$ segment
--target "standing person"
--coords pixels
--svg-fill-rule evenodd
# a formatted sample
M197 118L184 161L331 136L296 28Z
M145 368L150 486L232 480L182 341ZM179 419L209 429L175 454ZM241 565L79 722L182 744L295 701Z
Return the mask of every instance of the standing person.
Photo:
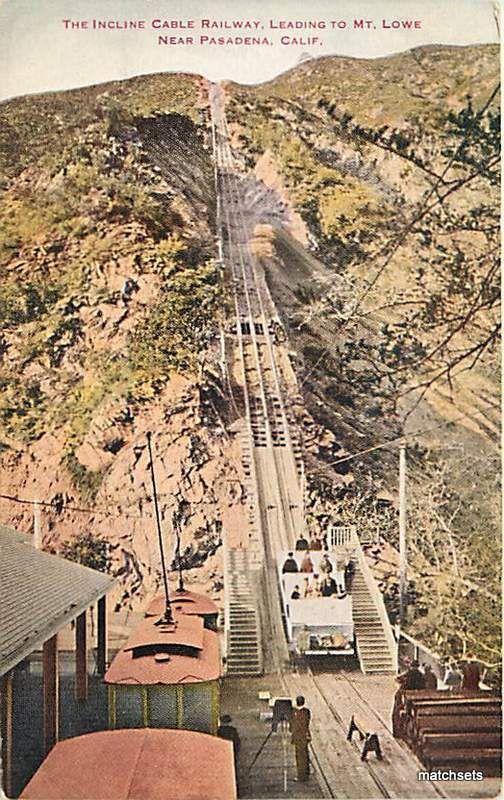
M461 665L462 675L462 691L467 692L478 692L481 675L480 666L471 654L468 654L465 661L463 661Z
M333 565L329 558L329 555L325 552L319 566L319 571L328 575L333 571Z
M355 574L355 563L352 557L349 557L348 562L345 568L344 575L346 588L348 592L351 592L354 578Z
M220 724L217 730L217 736L224 739L231 741L233 745L233 751L235 766L235 772L237 775L237 762L241 744L240 737L236 728L232 724L232 718L228 715L224 715L221 719Z
M291 735L291 742L295 748L295 753L297 772L297 780L301 782L306 782L309 778L309 767L308 744L311 740L309 728L311 716L310 710L305 705L305 698L299 695L296 699L296 706L293 710L289 724Z
M437 677L432 668L429 664L425 664L424 669L425 689L430 690L437 690Z
M405 710L404 703L404 685L411 663L408 658L405 662L407 669L396 677L396 680L399 685L394 696L394 700L392 712L392 728L393 736L399 739L404 738L405 733L404 726L404 714Z
M314 570L314 566L308 550L307 550L303 559L300 566L300 571L304 573L312 573Z
M404 738L405 734L404 724L405 718L404 691L409 690L421 690L426 688L425 683L425 676L419 669L418 661L414 660L405 659L406 670L396 677L399 686L394 697L394 702L392 712L392 729L394 738Z
M413 660L404 677L403 688L406 690L421 690L425 689L425 676L419 669L419 661Z
M346 593L345 578L346 559L343 555L339 555L336 560L335 571L334 576L338 592L342 593Z

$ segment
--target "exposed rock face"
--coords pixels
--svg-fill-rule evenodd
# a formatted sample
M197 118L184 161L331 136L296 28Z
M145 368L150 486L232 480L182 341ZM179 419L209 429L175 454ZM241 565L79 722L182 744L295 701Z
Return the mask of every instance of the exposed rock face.
M4 327L0 348L0 429L1 493L24 500L42 500L41 521L44 548L55 550L85 531L110 542L111 571L121 580L115 597L118 605L138 607L158 586L160 561L145 433L152 430L159 497L168 564L174 556L173 515L180 521L182 559L189 568L186 580L212 592L222 586L221 543L225 535L233 545L248 537L239 450L210 401L204 384L211 384L219 396L217 356L211 342L218 325L219 292L214 240L215 194L206 123L207 102L202 82L194 76L150 76L100 88L16 100L3 106L1 116L9 121L9 137L0 141L0 171L5 182L0 224L8 225L0 244L0 315ZM27 531L33 531L33 507L10 500L1 500L1 521ZM55 136L53 117L56 109L65 109L64 121ZM32 146L33 129L37 130L37 149Z
M199 584L209 590L222 584L221 542L224 535L232 545L247 544L247 522L239 446L217 422L210 428L203 423L198 389L189 379L175 376L153 401L131 421L99 425L98 420L76 453L80 463L94 473L102 472L102 479L90 512L71 510L85 507L74 487L67 469L59 462L64 441L62 435L45 434L28 449L5 458L0 484L0 492L27 498L42 498L54 503L54 508L43 508L41 513L43 546L52 550L84 529L111 542L112 570L122 581L116 599L122 604L139 606L160 584L160 560L145 432L152 431L156 476L167 560L171 561L175 546L172 519L174 512L181 517L181 552L199 567L186 572L187 585ZM4 519L21 530L30 530L33 523L31 507L8 503ZM109 451L114 442L119 449L116 454Z

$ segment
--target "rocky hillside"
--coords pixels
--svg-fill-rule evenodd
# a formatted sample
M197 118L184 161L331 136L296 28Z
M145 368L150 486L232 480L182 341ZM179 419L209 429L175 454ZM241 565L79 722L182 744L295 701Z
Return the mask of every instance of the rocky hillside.
M331 431L335 441L310 464L311 508L322 520L324 509L381 533L391 545L397 544L397 449L379 447L404 432L426 431L408 440L410 489L410 559L412 567L410 629L439 652L453 655L474 647L487 663L500 662L499 626L500 546L498 494L499 382L499 72L497 46L470 47L431 46L372 61L339 57L310 60L257 88L227 84L228 112L236 151L246 169L271 188L271 207L258 214L255 243L286 325L307 407L316 423ZM392 562L383 582L392 611L397 603L397 568ZM271 218L274 204L283 206L281 220ZM479 623L468 613L468 598ZM260 207L253 198L251 213Z
M224 298L215 259L213 170L208 146L207 105L201 80L193 76L152 76L80 90L13 100L0 106L3 136L0 148L2 195L0 230L0 314L2 322L0 353L1 493L12 498L45 500L41 515L44 546L54 549L81 534L110 542L110 569L122 579L117 601L144 596L157 584L159 563L145 433L153 431L164 523L171 552L173 521L182 522L182 553L187 567L198 567L197 580L218 590L221 583L219 552L223 525L231 534L244 528L239 454L223 428L227 411L222 402L214 342ZM29 531L33 526L33 507L3 498L2 521Z
M329 519L349 520L382 538L375 561L391 612L397 608L397 449L382 446L404 433L424 432L408 439L410 596L409 630L444 656L457 656L472 649L485 664L500 663L500 544L497 475L499 292L499 174L498 51L494 46L460 48L431 46L373 61L335 57L310 60L257 88L226 84L226 108L235 156L242 164L253 248L263 265L285 327L305 405L297 409L306 452L308 524L323 528ZM0 400L1 522L33 531L33 507L18 500L45 500L41 515L44 546L86 558L105 540L108 568L120 578L117 606L139 606L160 581L145 433L153 431L162 517L171 554L177 528L189 583L219 592L222 582L221 541L247 539L243 478L230 404L220 381L218 327L227 309L227 290L216 262L215 203L206 81L191 75L154 75L72 91L17 99L0 105Z

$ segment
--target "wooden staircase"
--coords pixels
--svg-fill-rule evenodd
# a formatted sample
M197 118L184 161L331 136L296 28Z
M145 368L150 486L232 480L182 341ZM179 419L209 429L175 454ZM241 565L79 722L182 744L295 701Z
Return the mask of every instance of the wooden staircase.
M354 525L334 526L329 530L329 543L333 550L345 552L348 547L352 549L355 560L355 572L351 588L354 627L358 655L361 668L364 673L387 674L395 674L397 670L397 646L388 617L383 598L368 564Z
M392 632L389 624L381 595L377 595L378 588L375 592L369 582L374 580L372 574L362 567L362 561L358 562L352 586L353 615L359 661L363 673L387 674L396 672L396 651Z
M251 582L249 572L249 562L247 550L236 548L229 548L225 555L226 562L225 569L226 591L225 606L226 676L250 676L262 674L262 656L260 628L256 604L251 588Z

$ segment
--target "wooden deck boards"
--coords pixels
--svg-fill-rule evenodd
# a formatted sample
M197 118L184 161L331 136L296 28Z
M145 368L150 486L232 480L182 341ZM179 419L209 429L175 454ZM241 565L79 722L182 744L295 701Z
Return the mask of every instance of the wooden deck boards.
M378 761L373 753L368 755L369 769L382 789L382 796L400 799L410 797L421 799L439 797L440 793L431 783L418 781L417 776L418 770L423 768L410 751L403 749L369 704L356 692L351 682L344 677L332 674L314 675L315 683L322 692L331 707L342 719L347 732L353 714L357 722L367 732L378 734L384 761ZM355 761L359 759L362 745L354 735L353 758L349 765L349 780L351 775ZM389 676L383 676L387 681Z
M349 673L341 673L342 680L347 682L352 693L358 696L362 705L366 706L371 719L378 717L389 736L384 736L383 741L388 743L389 739L408 757L415 766L415 771L425 769L404 743L393 739L391 729L391 714L393 699L397 686L394 676L373 676L353 671ZM501 791L501 778L486 778L481 781L432 781L431 785L435 786L439 795L460 800L477 800L481 798L491 798L499 796ZM420 797L420 787L426 785L418 781L415 773L414 781L404 795L405 799ZM337 677L334 673L331 677Z
M364 800L368 798L379 798L387 796L380 791L366 764L362 763L353 746L346 739L346 732L343 725L335 719L327 705L322 699L314 684L307 674L301 675L288 675L284 676L292 696L303 694L312 715L311 729L312 745L335 798L358 798Z
M294 798L308 800L330 796L343 800L379 800L385 798L408 800L445 797L466 800L499 796L501 782L498 778L466 782L418 781L418 772L425 769L405 744L393 738L391 730L391 711L396 684L394 676L368 676L356 671L303 671L259 678L225 680L223 690L223 713L230 712L242 738L242 751L239 770L241 798ZM258 700L258 691L265 688L278 696L303 694L312 713L312 748L311 759L314 772L306 785L294 782L295 768L292 747L287 743L288 784L287 793L283 791L283 751L280 733L273 735L251 771L247 768L268 732L269 724L259 721L259 711L268 707ZM384 758L380 763L373 753L369 754L367 764L360 761L361 742L348 743L346 738L352 713L360 725L378 734Z

